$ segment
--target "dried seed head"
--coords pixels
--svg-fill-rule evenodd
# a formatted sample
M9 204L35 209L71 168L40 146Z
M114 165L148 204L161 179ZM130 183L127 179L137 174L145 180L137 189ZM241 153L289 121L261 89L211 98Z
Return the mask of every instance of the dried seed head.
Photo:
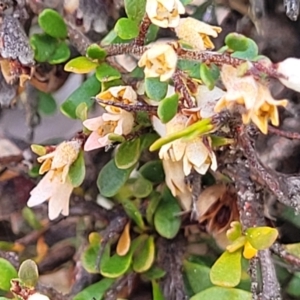
M1 42L0 53L2 58L15 60L19 60L22 65L29 66L34 65L34 53L31 47L27 36L19 21L15 18L11 16L4 16L1 28Z

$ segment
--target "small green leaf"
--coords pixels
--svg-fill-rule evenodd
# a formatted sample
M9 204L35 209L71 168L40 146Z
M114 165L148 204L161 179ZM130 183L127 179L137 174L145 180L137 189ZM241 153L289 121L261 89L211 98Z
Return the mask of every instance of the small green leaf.
M141 21L142 20L145 13L146 0L124 0L124 5L126 13L128 17L129 18L136 21L137 23Z
M68 72L71 72L79 74L86 74L94 70L98 65L98 63L93 61L86 57L82 56L78 57L77 57L71 60L64 66L64 70Z
M104 50L106 49L101 48L98 44L94 43L95 44L91 44L87 49L86 53L89 58L93 59L104 60L107 54L108 53Z
M97 185L99 189L101 194L106 197L111 197L115 195L116 195L119 190L125 183L129 177L134 167L134 166L130 168L126 169L119 169L116 165L114 159L113 159L105 165L100 172L97 181Z
M22 209L22 215L24 219L28 223L30 227L36 230L42 229L43 227L39 220L37 218L37 214L33 212L33 210L26 206Z
M97 79L101 82L107 82L115 80L121 78L121 75L119 71L106 63L101 63L96 69L96 75Z
M149 197L149 200L146 211L146 219L149 224L153 225L153 217L156 210L161 200L161 195L159 192L153 191Z
M9 291L11 286L10 282L12 278L17 278L18 275L17 272L11 263L3 258L0 258L0 268L1 272L0 281L0 290Z
M155 184L163 182L165 178L164 170L163 168L162 161L160 160L153 160L144 164L139 170L140 174L146 179L150 181Z
M100 273L105 277L110 278L116 278L126 273L129 268L131 264L132 258L132 251L129 251L126 255L122 256L115 254L111 257L107 259L101 261Z
M33 34L30 39L30 43L34 51L35 55L35 60L39 62L47 62L54 53L58 44L58 40L48 35L43 33L44 34Z
M77 118L76 111L77 107L82 103L86 103L87 107L90 108L94 102L91 98L92 97L99 93L101 85L101 84L94 75L90 77L83 83L82 83L80 87L73 92L61 106L61 111L68 117L75 119Z
M246 237L249 242L255 249L259 250L263 250L269 248L276 240L278 236L278 232L277 229L269 227L255 227L251 228L248 228L245 233Z
M288 294L296 298L297 299L299 299L300 295L299 284L300 286L300 272L295 272L294 276L293 277L289 282L286 290Z
M139 159L140 155L140 146L141 142L139 137L130 141L126 141L120 145L117 149L115 156L115 160L116 166L120 169L127 169L135 165Z
M38 20L39 26L48 34L53 37L62 39L66 38L68 34L66 25L62 17L59 13L54 10L50 9L44 9L39 15Z
M145 45L146 45L156 40L159 29L160 29L159 26L152 24L151 24L148 30L146 37Z
M188 261L184 261L183 265L185 273L186 273L189 283L194 293L197 293L210 287L214 285L210 282L210 268L206 266L194 263Z
M81 185L85 177L85 171L86 173L84 157L84 152L82 151L81 150L77 158L73 164L71 166L68 174L72 184L75 187L77 187Z
M146 271L149 270L152 265L154 261L155 255L155 249L154 238L153 236L149 236L147 240L143 243L143 246L136 250L134 254L133 261L133 270L138 273L141 273Z
M243 59L252 60L256 58L258 54L258 47L256 43L251 39L247 38L248 42L248 46L246 51L237 51L235 52L230 56Z
M73 299L74 300L84 300L89 299L98 300L102 300L105 293L111 286L114 282L114 279L108 278L104 278L98 282L88 286L88 287L84 289L76 295L75 296Z
M241 34L235 33L230 33L226 36L225 41L225 43L228 47L234 51L246 51L248 47L249 43L248 42L248 38Z
M154 265L148 270L142 274L143 278L147 279L148 280L154 280L159 279L165 276L166 274L166 272L162 269Z
M242 272L241 263L241 249L232 253L226 251L222 254L211 268L210 277L212 283L219 286L224 287L234 287L238 285L241 279L241 270Z
M38 282L39 276L38 268L36 263L32 260L28 259L24 261L23 261L19 269L18 276L22 283L23 284L27 287L32 288L34 288Z
M159 204L154 216L154 224L155 228L160 235L168 239L172 239L176 236L180 228L181 224L181 218L177 215L180 213L181 209L176 198L174 198L169 189L165 188L163 193L163 197Z
M153 186L151 182L141 176L138 177L129 179L126 185L127 185L132 192L132 196L136 197L137 198L144 198L148 196L149 196L153 189Z
M45 93L41 91L38 91L38 108L39 112L44 114L47 115L51 115L55 113L57 109L57 105L55 100L51 94Z
M121 202L126 213L137 225L141 230L145 230L145 226L143 218L140 211L139 211L137 207L133 201L127 199L123 199Z
M86 103L84 102L82 103L81 103L77 106L76 111L76 117L82 121L82 122L86 120L88 115L88 107Z
M60 64L68 60L71 54L69 47L66 43L67 42L61 41L57 46L54 52L50 57L48 61L51 64Z
M191 78L200 79L201 79L200 72L200 67L201 63L195 61L183 60L179 60L178 64L178 68L186 72Z
M162 122L163 123L168 123L176 114L178 110L178 103L179 97L177 93L176 93L171 96L163 99L163 100L160 101L157 112L158 116Z
M99 269L97 268L96 264L100 250L100 243L96 244L90 244L85 250L82 254L80 259L85 270L90 273L94 274L98 274L99 273Z
M158 284L155 280L152 280L152 290L153 298L151 299L156 300L166 300Z
M193 296L190 300L213 300L217 299L224 300L251 300L253 295L249 292L239 289L220 287L211 287Z
M160 78L146 78L145 81L145 88L147 96L152 100L158 101L162 100L166 96L168 88L168 82L162 82L158 79Z
M226 235L229 241L234 241L242 235L242 227L240 222L236 221L235 221L230 224L231 227L228 231L227 229Z
M115 31L120 38L128 40L132 39L138 36L139 32L139 27L138 23L134 20L133 20L126 18L119 18L114 28Z
M159 138L159 135L156 133L146 133L140 137L141 139L141 151L148 150L149 150L149 148L153 143L154 142Z
M201 79L208 88L210 90L212 90L215 86L216 81L219 76L219 69L215 66L211 65L209 68L205 63L202 63L200 66L200 73Z

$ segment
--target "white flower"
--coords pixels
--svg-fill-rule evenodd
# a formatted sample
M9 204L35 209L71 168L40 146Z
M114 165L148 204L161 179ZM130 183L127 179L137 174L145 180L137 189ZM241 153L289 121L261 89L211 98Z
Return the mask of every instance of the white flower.
M215 153L210 149L210 145L205 145L203 141L202 137L196 137L192 139L183 139L181 138L169 143L162 146L159 152L159 157L164 160L170 160L174 162L183 161L183 172L185 176L189 175L193 167L199 174L205 174L210 166L212 170L217 170L217 163ZM186 116L181 114L177 114L171 121L166 124L166 135L174 133L184 129L189 122L190 118ZM153 116L153 125L155 129L158 133L163 131L161 129L162 125L159 119Z
M222 30L220 27L210 25L200 21L191 17L180 19L179 25L174 29L178 37L189 44L194 48L198 50L214 49L214 45L208 36L217 37Z
M134 118L132 114L122 109L116 110L110 106L107 106L106 109L108 112L99 117L88 119L83 122L83 125L87 128L92 132L85 143L84 148L85 151L89 151L109 145L111 142L109 139L109 134L114 133L120 135L126 135L130 133L133 127L134 123Z
M137 101L137 95L136 93L131 86L115 86L110 88L103 92L99 93L96 97L104 101L107 101L120 102L127 105L135 104ZM119 111L122 109L115 107L114 108L115 111ZM100 104L104 107L106 105Z
M147 0L146 5L146 12L152 23L158 26L163 28L172 27L177 27L179 23L180 17L179 15L185 13L185 9L182 3L178 0Z
M35 293L31 295L26 299L31 300L50 300L50 298L42 294L38 293Z
M229 65L223 65L221 72L222 81L227 90L226 94L220 99L216 105L215 110L217 112L221 111L224 107L229 109L237 104L245 107L245 111L242 115L243 121L246 124L252 120L262 133L266 134L268 130L268 120L275 126L279 125L279 119L277 106L286 106L288 102L285 100L274 100L268 88L268 87L257 81L251 75L243 76L239 76L239 70Z
M52 220L58 217L60 213L66 216L69 214L69 201L73 188L73 186L68 176L69 168L76 160L79 154L81 146L81 142L77 141L71 141L69 142L64 142L57 146L56 150L48 154L42 156L38 158L38 161L43 163L40 169L40 174L48 172L41 180L38 184L30 193L30 197L27 203L28 207L32 207L38 205L48 200L49 201L48 210L49 219Z
M288 58L283 61L277 64L277 71L285 77L280 77L278 78L283 85L298 92L300 92L300 59L294 58Z
M139 67L145 67L144 72L146 77L160 77L160 81L166 81L171 78L176 69L177 63L177 55L173 47L167 44L153 44L151 48L145 51L139 61L138 64Z

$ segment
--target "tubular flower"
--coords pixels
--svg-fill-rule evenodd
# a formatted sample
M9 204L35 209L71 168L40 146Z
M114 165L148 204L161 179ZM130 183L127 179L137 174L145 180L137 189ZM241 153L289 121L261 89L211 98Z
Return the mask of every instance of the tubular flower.
M162 28L173 27L173 28L178 26L180 18L180 14L185 14L185 9L182 3L178 0L147 0L146 5L146 12L152 23Z
M83 123L84 126L92 132L89 136L84 146L84 151L90 151L95 149L104 147L110 144L109 134L114 133L120 135L126 135L130 133L133 127L134 123L134 118L132 114L122 109L116 110L112 107L108 106L106 109L108 113L104 113L102 116L90 119L85 120Z
M38 184L30 193L31 196L26 204L30 207L38 205L48 200L49 201L48 210L49 219L53 220L58 217L60 213L66 216L69 214L69 199L73 189L73 186L68 176L70 166L74 163L78 156L81 148L81 142L77 141L71 141L67 142L64 142L57 146L56 150L48 154L42 156L38 158L38 162L43 162L40 168L40 174L47 173Z
M99 93L96 97L104 101L107 101L120 102L126 105L136 104L137 100L137 95L136 93L131 86L114 86L103 92ZM115 107L113 108L115 112L120 112L121 108ZM106 105L102 104L100 105L104 106Z
M262 133L267 134L268 128L268 121L271 120L272 125L279 126L279 119L277 106L286 106L288 102L287 100L275 100L266 86L256 80L251 76L246 76L240 77L238 69L228 65L223 65L221 72L221 78L227 90L227 92L218 102L215 107L215 111L218 112L225 108L231 108L237 104L244 106L245 110L242 115L243 121L246 125L251 119L255 125L260 129Z
M189 175L193 167L199 174L205 174L210 166L213 170L217 170L217 164L216 157L213 151L211 150L209 145L205 145L203 141L202 137L198 137L188 140L178 139L174 141L162 146L159 152L159 157L164 160L170 160L174 162L179 161L183 161L183 171L185 176ZM185 129L190 119L188 117L181 114L177 114L171 121L166 124L166 135ZM156 123L160 123L158 119L153 118L154 124L154 128L156 129L160 126Z
M214 45L210 39L210 36L217 37L222 30L220 27L210 25L200 21L191 17L180 19L178 27L175 28L175 31L178 37L189 44L194 48L198 50L214 49Z
M160 77L160 81L166 81L171 78L176 69L177 61L177 55L173 47L167 44L154 44L151 48L144 52L138 63L138 67L145 67L144 72L146 77Z

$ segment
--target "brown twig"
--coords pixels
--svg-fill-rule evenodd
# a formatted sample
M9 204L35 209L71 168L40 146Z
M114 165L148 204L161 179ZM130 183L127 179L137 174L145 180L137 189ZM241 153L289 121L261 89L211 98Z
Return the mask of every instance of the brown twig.
M295 139L300 140L300 133L294 132L284 131L269 125L268 128L269 132L276 134L276 135L284 137L290 139Z

